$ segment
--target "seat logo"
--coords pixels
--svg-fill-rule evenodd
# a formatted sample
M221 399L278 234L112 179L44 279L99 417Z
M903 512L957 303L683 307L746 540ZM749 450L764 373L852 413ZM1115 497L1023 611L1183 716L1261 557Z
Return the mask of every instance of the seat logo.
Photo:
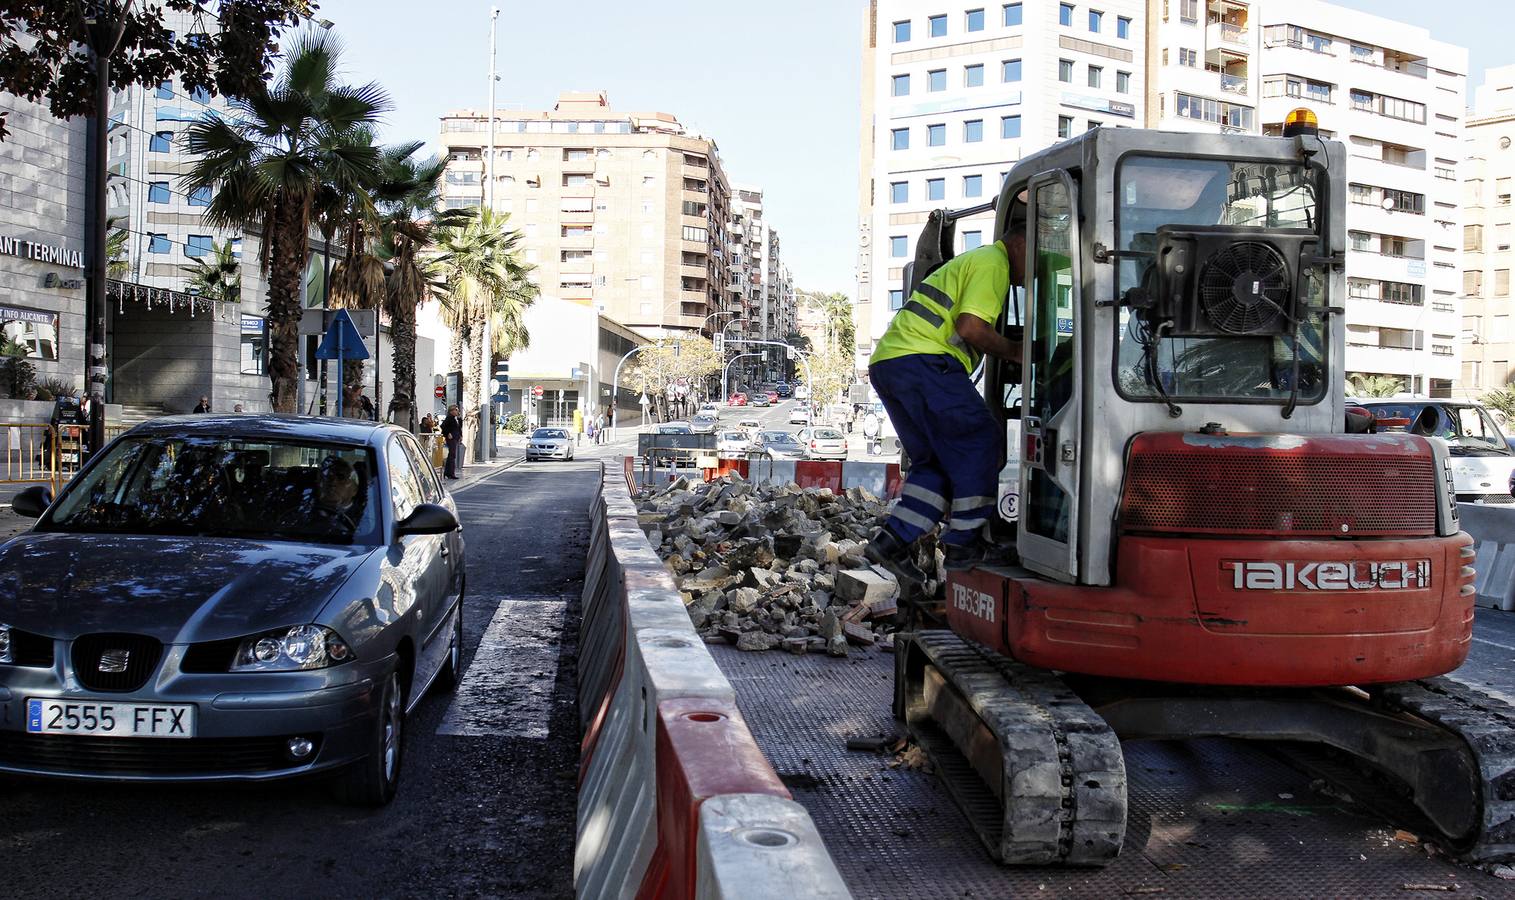
M1430 559L1388 561L1341 561L1279 562L1226 560L1220 563L1221 570L1231 574L1231 585L1234 590L1307 591L1369 591L1429 589L1432 585L1432 569Z
M994 599L989 595L962 584L952 583L954 606L972 615L991 623L995 622L995 606Z
M129 663L130 651L125 649L105 650L101 655L98 665L98 672L108 674L117 674L126 672Z

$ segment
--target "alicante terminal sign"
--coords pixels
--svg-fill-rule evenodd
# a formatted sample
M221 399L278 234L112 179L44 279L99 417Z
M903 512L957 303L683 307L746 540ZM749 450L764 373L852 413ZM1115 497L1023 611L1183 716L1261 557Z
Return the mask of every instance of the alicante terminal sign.
M83 269L83 251L69 249L39 242L18 239L10 236L0 235L0 254L16 256L52 264Z

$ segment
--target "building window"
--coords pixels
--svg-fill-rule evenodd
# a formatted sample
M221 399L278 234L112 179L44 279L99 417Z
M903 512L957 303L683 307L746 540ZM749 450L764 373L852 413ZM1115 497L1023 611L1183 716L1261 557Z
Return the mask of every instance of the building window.
M1017 138L1021 137L1021 116L1017 115L1005 116L1001 118L1001 137L1006 139Z
M967 231L963 233L963 249L966 251L982 246L982 231Z
M1483 226L1475 224L1464 225L1464 250L1471 252L1481 252L1483 240Z
M968 32L979 32L984 30L985 24L984 11L981 7L980 9L967 10L965 17L965 30Z
M172 151L173 132L169 131L160 131L153 134L150 140L149 148L150 152L161 153L167 153Z
M978 197L982 195L982 176L977 174L963 176L963 197Z
M1255 110L1253 108L1190 95L1179 92L1176 98L1176 113L1178 117L1190 118L1249 131L1253 128Z
M903 304L903 289L891 289L889 292L889 307L891 311L896 311L902 308Z
M1071 26L1073 18L1074 6L1070 4L1062 3L1059 8L1059 24L1063 26Z
M891 85L892 96L896 97L907 96L910 92L910 74L898 74L891 77Z
M945 14L932 16L928 18L928 32L930 37L944 37L947 33L947 17Z
M162 234L148 233L148 252L155 254L166 254L171 252L171 246L167 234Z
M1088 19L1089 31L1093 33L1100 33L1102 26L1103 12L1095 10L1090 10L1088 14Z
M1090 88L1100 88L1102 80L1102 67L1098 66L1088 65L1087 83Z
M965 87L975 87L982 86L984 82L984 67L981 63L964 67L964 83Z
M937 92L944 91L947 85L945 69L928 70L928 92Z
M1498 297L1508 296L1510 292L1510 269L1497 269L1495 273L1494 295Z
M171 81L165 80L158 87L155 94L157 99L170 100L174 95Z
M203 257L213 252L213 240L211 235L196 235L190 234L187 239L186 250L186 256L198 258Z
M1059 60L1058 71L1058 81L1066 83L1071 83L1073 79L1073 70L1074 64L1072 60L1063 59Z
M193 190L187 197L188 205L192 207L205 207L209 206L212 199L212 193L210 187L200 187Z
M1069 116L1058 116L1057 133L1058 138L1067 138L1071 136L1071 132L1073 125L1073 118Z
M890 185L890 202L896 204L908 203L908 182L892 182Z
M964 122L964 135L963 139L965 143L981 142L983 139L983 120L968 120Z
M1130 92L1130 82L1131 74L1128 72L1121 72L1117 71L1116 92L1122 94L1126 94Z
M1007 60L1002 62L1002 82L1017 82L1021 81L1022 75L1022 61L1019 59Z
M1182 22L1189 24L1195 24L1198 20L1198 9L1199 5L1198 0L1180 0L1180 18Z
M893 23L893 43L899 43L908 42L911 38L911 23L908 19L904 21L898 21Z
M1130 27L1133 20L1127 17L1118 17L1117 22L1117 29L1116 36L1120 39L1129 39L1130 35Z
M1179 48L1179 65L1189 67L1197 67L1197 51L1189 48Z
M148 199L148 203L153 203L166 204L171 202L169 186L167 182L154 182L149 184Z
M891 129L891 146L893 150L904 150L909 148L909 128Z
M197 87L192 90L190 94L190 98L192 102L202 105L208 104L211 98L209 91L204 88Z
M1494 227L1494 242L1496 251L1508 251L1511 247L1511 223L1496 223Z
M928 134L928 146L945 146L945 124L932 124L927 126Z
M945 179L941 178L926 179L927 201L940 201L945 199Z
M1003 25L1009 27L1020 26L1023 22L1023 11L1021 3L1011 3L1003 6Z
M890 236L890 252L891 258L905 258L908 252L908 240L906 236Z
M1463 294L1469 296L1480 296L1482 292L1482 270L1471 269L1463 271Z

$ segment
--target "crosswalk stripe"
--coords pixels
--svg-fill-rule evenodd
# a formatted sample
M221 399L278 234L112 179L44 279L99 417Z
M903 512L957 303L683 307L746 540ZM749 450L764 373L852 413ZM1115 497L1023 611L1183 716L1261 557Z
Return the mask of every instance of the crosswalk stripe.
M566 602L559 600L501 600L439 728L437 734L473 736L490 735L541 740L548 737Z

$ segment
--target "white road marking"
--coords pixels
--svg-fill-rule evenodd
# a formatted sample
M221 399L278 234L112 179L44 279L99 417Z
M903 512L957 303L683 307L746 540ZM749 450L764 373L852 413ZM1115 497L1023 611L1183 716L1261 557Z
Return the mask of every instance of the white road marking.
M491 735L542 740L548 737L566 601L559 600L503 600L486 630L437 733L447 735Z
M1472 638L1476 642L1485 644L1514 652L1515 652L1515 646L1488 640L1483 638L1475 637Z
M1456 671L1446 674L1446 676L1480 692L1494 699L1510 705L1515 706L1515 697L1479 681L1460 676Z

